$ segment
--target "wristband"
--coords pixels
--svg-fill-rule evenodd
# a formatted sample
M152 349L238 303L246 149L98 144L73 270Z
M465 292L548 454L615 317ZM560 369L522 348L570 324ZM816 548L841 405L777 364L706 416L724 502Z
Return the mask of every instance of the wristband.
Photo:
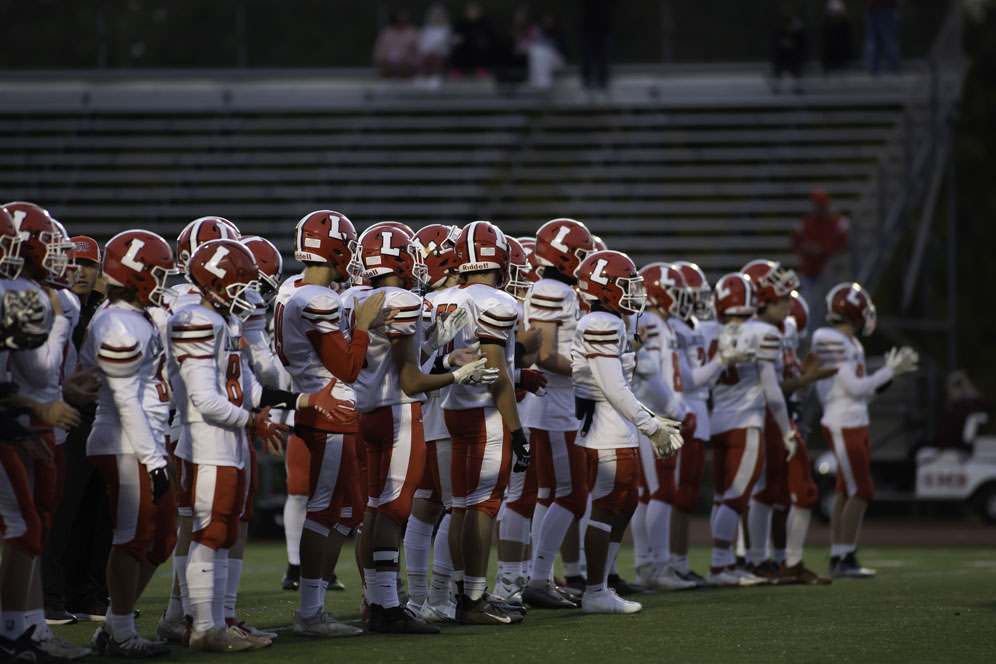
M452 368L453 368L449 361L449 354L443 355L442 362L443 369L448 371Z

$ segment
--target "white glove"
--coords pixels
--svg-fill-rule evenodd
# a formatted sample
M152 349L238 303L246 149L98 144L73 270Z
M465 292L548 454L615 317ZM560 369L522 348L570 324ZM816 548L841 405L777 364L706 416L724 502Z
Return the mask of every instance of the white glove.
M427 336L423 344L423 349L429 354L444 346L454 339L458 332L469 323L469 310L465 307L460 307L445 317L437 320L426 332Z
M787 452L787 460L790 461L795 457L797 450L798 442L797 433L793 429L783 435L783 444Z
M723 326L718 336L717 357L720 364L724 366L750 361L754 356L756 350L737 346L743 341L740 338L741 325L737 323L731 323Z
M650 438L656 457L661 459L669 457L676 453L682 446L684 442L680 434L681 422L654 415L659 426L658 430Z
M919 358L915 350L907 346L900 348L894 347L887 352L885 356L885 364L891 371L894 376L916 371Z
M482 358L460 367L453 372L454 384L477 386L485 386L493 384L498 378L500 373L498 368L486 368L486 359Z

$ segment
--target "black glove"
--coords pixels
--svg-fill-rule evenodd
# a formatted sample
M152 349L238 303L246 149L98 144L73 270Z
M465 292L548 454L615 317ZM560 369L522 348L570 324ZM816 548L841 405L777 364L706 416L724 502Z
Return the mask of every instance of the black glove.
M521 428L511 432L511 440L512 446L516 459L513 469L516 472L523 472L528 468L531 454L529 442Z
M8 410L0 410L0 441L7 443L13 443L22 439L36 437L38 434L23 426L17 419L17 415Z
M170 479L167 469L164 467L153 470L149 472L149 477L153 495L153 502L156 503L170 490Z

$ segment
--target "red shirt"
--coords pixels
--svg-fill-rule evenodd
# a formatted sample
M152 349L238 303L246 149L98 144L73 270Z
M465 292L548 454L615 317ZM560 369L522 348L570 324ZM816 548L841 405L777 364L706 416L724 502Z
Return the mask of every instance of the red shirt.
M793 249L800 257L800 274L813 277L821 274L831 256L847 250L849 231L849 222L846 217L836 214L821 218L810 215L803 217L793 234Z

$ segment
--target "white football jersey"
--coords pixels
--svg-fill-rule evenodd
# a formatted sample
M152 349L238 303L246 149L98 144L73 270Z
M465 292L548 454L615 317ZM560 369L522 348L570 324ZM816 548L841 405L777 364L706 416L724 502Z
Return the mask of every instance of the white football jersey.
M842 380L837 374L816 382L816 391L823 409L821 424L828 427L851 428L869 426L868 403L875 391L871 390L866 394L860 395L847 391ZM832 327L820 327L813 333L812 346L824 366L839 367L841 371L848 370L854 377L861 378L866 377L867 371L863 346L857 338L848 336Z
M463 284L441 292L436 300L437 311L453 312L463 305L468 311L469 322L453 339L453 349L470 348L478 351L482 342L504 344L506 366L509 376L513 374L515 338L518 316L517 302L510 294L486 284ZM495 407L489 388L485 386L451 385L443 399L443 408L450 410L464 410L482 407Z
M164 302L171 315L177 312L181 309L191 304L200 304L202 295L198 287L188 282L183 282L169 288L168 287Z
M280 387L283 379L280 362L276 357L271 347L270 337L267 331L268 305L262 296L258 291L247 291L247 299L254 304L255 309L243 326L243 335L248 345L246 351L250 365L260 382L265 385L273 387Z
M576 326L575 335L571 348L572 380L576 397L597 402L590 429L577 437L576 444L581 447L603 449L638 447L639 441L637 425L614 407L593 375L592 360L606 359L620 363L624 384L609 387L618 392L628 392L633 404L639 404L632 392L632 383L637 363L636 353L631 345L625 323L622 318L606 312L593 312L582 317ZM643 411L636 408L634 414L644 421L653 417Z
M10 380L18 386L21 394L43 403L62 399L62 373L66 346L72 344L71 334L79 315L78 300L76 307L63 311L62 315L54 315L47 292L34 281L20 277L6 282L7 291L35 290L44 304L47 316L51 321L49 335L44 344L34 349L17 351L10 354L9 361ZM66 301L60 296L60 304ZM22 421L27 422L26 415Z
M197 464L243 467L247 461L249 440L246 426L251 417L250 411L260 400L262 388L256 380L242 352L241 324L233 315L226 319L209 307L199 304L190 304L177 311L169 320L168 372L182 428L175 455Z
M411 291L394 287L383 287L360 291L355 296L358 304L362 304L367 298L381 292L385 294L383 311L398 310L390 324L378 326L369 330L370 341L367 349L366 360L355 384L357 410L363 414L384 406L425 401L425 394L407 395L401 388L400 377L392 358L392 341L415 336L415 352L420 353L421 325L423 303L422 298Z
M580 312L577 295L571 286L553 279L541 279L533 284L526 295L524 306L526 329L536 322L555 323L557 331L554 346L555 352L569 358ZM548 382L545 396L539 397L528 393L520 406L522 422L526 427L550 431L573 431L577 429L577 421L574 414L573 387L571 377L545 371Z
M444 395L449 388L448 386L441 389L426 393L426 399L422 406L423 428L426 442L450 438L445 424L442 404ZM423 306L423 328L427 329L436 321L438 313L435 303L443 291L433 291L425 295ZM447 347L439 348L423 367L423 371L429 371L434 363L436 357L448 354L452 349L452 344L448 344Z
M60 386L66 377L71 375L75 372L78 362L78 353L72 339L72 334L79 322L81 311L80 299L70 289L61 289L56 291L59 298L63 315L69 319L69 335L62 348L62 364L60 368ZM66 441L67 431L60 428L54 428L55 443L61 445Z
M87 455L134 453L144 462L149 454L159 458L166 456L165 440L170 410L170 394L165 375L160 373L165 361L165 353L159 333L150 316L143 310L129 303L118 301L103 307L92 317L80 354L80 365L88 368L96 365L102 374L93 426L87 445ZM123 403L126 407L137 404L140 416L133 420L131 413L123 417L120 408Z
M737 347L755 350L755 356L753 360L728 366L723 370L712 390L713 400L713 409L710 426L712 435L736 429L763 426L767 402L761 382L759 362L778 362L782 351L781 333L773 325L754 319L750 319L741 324Z
M711 434L708 400L710 395L710 386L706 385L691 387L693 369L705 366L715 353L718 328L716 321L699 321L693 317L691 325L680 318L672 317L669 322L677 338L679 349L679 365L682 371L683 381L683 397L686 404L696 417L696 428L693 437L699 440L708 440Z

